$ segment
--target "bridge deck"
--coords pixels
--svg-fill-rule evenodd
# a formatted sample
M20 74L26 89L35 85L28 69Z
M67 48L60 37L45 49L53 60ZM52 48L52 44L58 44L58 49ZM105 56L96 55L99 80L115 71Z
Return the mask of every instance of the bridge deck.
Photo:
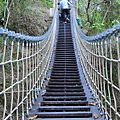
M80 70L80 65L78 65L78 59L76 55L75 48L75 44L73 40L71 29L71 23L63 24L61 20L59 22L59 27L58 40L57 40L55 53L53 66L51 72L50 78L46 78L45 82L44 80L42 91L36 102L36 106L31 110L29 118L31 116L37 115L37 116L36 120L64 120L92 120L96 119L99 120L103 120L103 116L100 116L100 111L99 113L98 108L94 100L92 95L91 95L89 87L88 88L87 83L84 79L81 79ZM39 102L39 107L38 105Z

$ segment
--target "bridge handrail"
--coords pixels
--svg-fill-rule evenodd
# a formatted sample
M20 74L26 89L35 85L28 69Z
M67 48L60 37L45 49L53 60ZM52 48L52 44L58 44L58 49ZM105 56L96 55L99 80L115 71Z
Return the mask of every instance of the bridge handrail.
M32 36L26 35L19 33L15 33L15 31L10 31L6 28L0 28L0 35L3 36L12 37L14 39L15 37L16 41L18 39L24 41L34 42L38 42L43 40L47 38L52 30L53 29L56 18L55 14L54 17L53 16L52 21L49 28L43 35L37 36ZM57 11L57 8L56 9Z
M75 14L75 10L73 7L72 13L73 11L72 21L74 28L74 33L76 41L77 46L78 54L80 61L87 83L91 90L93 95L96 100L95 106L97 104L101 111L101 115L104 115L106 120L116 120L120 119L120 107L119 109L120 103L119 104L120 98L120 36L119 38L120 32L120 24L118 24L94 36L88 36L84 34L77 23Z
M54 51L54 42L56 38L56 33L57 29L56 26L58 17L57 4L57 0L55 1L54 16L52 20L51 24L47 32L41 36L32 36L26 35L19 33L15 33L15 31L9 31L8 29L4 28L0 28L0 80L0 99L1 97L0 104L1 108L0 113L0 118L3 120L9 120L7 119L14 120L25 120L26 115L29 115L29 112L32 108L35 103L35 102L39 96L43 82L48 69L49 69L49 65L53 51Z
M99 41L103 38L106 38L114 35L118 36L117 35L120 31L120 24L119 22L116 26L115 24L112 28L109 28L102 32L96 35L92 36L88 36L83 33L78 24L76 20L75 22L78 32L82 39L88 41L88 42Z

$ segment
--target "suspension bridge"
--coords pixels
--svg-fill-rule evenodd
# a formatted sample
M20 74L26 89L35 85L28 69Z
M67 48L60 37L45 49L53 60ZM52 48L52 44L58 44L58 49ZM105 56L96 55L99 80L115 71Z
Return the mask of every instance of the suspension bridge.
M7 29L0 28L0 95L0 119L3 120L120 120L120 53L120 24L106 30L105 31L94 36L86 36L81 30L76 21L76 14L75 9L73 6L70 16L70 23L64 24L60 18L57 6L55 6L54 11L54 16L51 25L49 29L44 35L40 36L29 36L14 32Z

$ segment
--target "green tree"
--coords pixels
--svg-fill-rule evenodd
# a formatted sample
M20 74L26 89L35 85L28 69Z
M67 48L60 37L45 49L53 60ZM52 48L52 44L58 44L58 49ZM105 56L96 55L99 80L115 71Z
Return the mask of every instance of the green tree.
M107 28L111 27L113 24L114 23L114 24L119 22L120 20L120 0L100 0L102 1L96 0L78 0L78 14L81 18L82 17L84 28L88 29L88 33L89 35L91 34L95 34L102 31ZM116 21L118 22L114 22L115 21ZM85 24L88 23L90 24Z

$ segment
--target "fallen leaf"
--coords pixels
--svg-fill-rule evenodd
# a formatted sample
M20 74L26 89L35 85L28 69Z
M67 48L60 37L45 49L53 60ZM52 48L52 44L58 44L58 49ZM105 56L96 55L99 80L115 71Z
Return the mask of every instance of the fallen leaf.
M29 118L27 119L29 120L33 120L37 118L37 115L34 116Z
M46 84L44 84L44 88L45 88L49 85Z
M95 106L95 103L93 102L88 102L89 105Z
M50 80L50 78L44 78L44 80Z
M44 96L46 94L44 93L41 95Z
M52 68L49 68L49 70L52 70Z
M50 79L51 78L47 78L48 82Z
M98 117L98 115L96 114L94 114L94 118L97 119Z

